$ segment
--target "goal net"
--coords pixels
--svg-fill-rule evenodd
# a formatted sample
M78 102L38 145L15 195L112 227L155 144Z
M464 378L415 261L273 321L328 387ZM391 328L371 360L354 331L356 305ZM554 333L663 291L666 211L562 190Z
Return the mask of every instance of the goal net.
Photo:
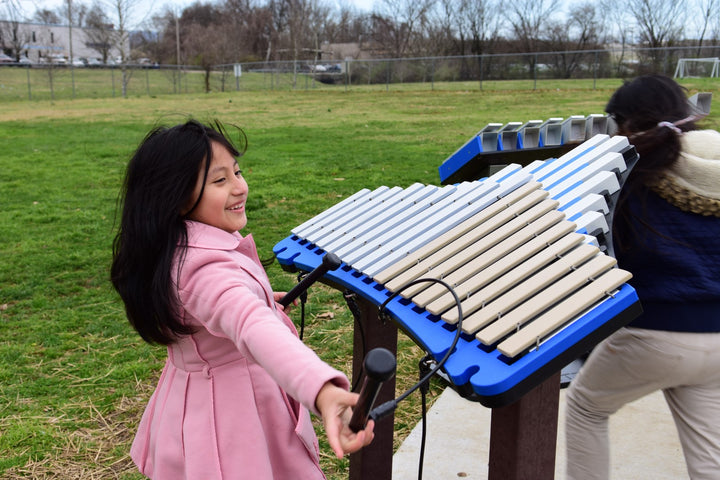
M694 77L718 77L720 66L720 58L716 57L712 58L679 58L674 75L675 78Z

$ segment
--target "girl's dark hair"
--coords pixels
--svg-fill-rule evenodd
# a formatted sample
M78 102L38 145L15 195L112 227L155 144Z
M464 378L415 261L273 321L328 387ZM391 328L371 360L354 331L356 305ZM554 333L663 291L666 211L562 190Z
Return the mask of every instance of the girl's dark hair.
M238 127L240 150L233 144L222 125L217 121L208 126L193 120L171 127L157 127L150 131L141 143L130 160L119 198L122 208L120 225L113 244L113 260L111 268L111 281L124 302L128 320L144 340L150 343L170 344L179 336L192 333L192 328L182 322L178 315L179 303L175 278L172 270L177 250L187 244L185 216L196 207L202 196L212 156L212 142L217 142L236 157L244 153L247 143L243 132ZM203 178L200 194L193 205L189 205L200 174ZM180 256L178 265L183 264Z
M633 171L634 180L646 185L650 184L659 172L671 166L678 157L680 150L680 140L678 135L672 128L657 125L662 122L675 122L686 119L691 113L690 105L687 99L686 90L669 77L658 74L639 76L631 82L627 82L613 94L605 109L618 125L618 134L627 136L640 155L640 159ZM696 129L692 121L677 125L681 130L686 131Z
M680 135L672 128L658 124L665 122L673 123L685 120L677 125L680 130L687 131L696 129L695 123L686 120L692 114L686 90L669 77L657 74L639 76L630 82L625 82L611 97L605 109L618 125L618 135L627 136L639 155L639 159L627 178L615 210L614 231L616 246L621 249L627 244L638 223L644 223L642 218L633 217L627 210L625 200L629 195L635 195L642 199L662 172L668 169L678 158L681 150Z

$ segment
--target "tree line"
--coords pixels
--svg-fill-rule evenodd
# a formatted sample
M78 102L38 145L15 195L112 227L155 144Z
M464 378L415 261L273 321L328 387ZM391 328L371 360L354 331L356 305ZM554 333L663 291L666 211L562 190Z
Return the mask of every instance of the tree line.
M89 4L79 0L65 0L64 5L56 10L38 9L27 20L50 24L68 24L91 32L103 59L113 42L127 42L119 45L126 59L146 57L159 64L196 65L205 68L220 64L261 61L327 59L327 45L353 43L372 58L392 58L570 51L600 49L609 44L651 47L715 44L720 36L720 0L693 0L686 2L671 0L581 0L377 0L370 12L361 11L345 0L336 5L322 0L236 0L198 1L180 10L167 6L159 14L133 21L141 7L138 0L96 0ZM7 0L6 5L16 18L21 7L17 0Z

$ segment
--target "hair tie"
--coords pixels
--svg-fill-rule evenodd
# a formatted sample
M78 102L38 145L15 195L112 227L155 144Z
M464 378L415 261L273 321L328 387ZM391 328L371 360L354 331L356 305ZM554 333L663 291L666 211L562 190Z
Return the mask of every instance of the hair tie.
M696 121L701 119L708 115L703 112L699 112L690 115L683 119L679 120L675 122L662 121L657 124L658 127L665 127L669 128L674 131L678 134L683 134L682 130L677 126L687 123Z
M666 121L662 121L657 124L658 127L665 127L669 128L678 134L682 134L683 133L681 129L677 127L674 123Z

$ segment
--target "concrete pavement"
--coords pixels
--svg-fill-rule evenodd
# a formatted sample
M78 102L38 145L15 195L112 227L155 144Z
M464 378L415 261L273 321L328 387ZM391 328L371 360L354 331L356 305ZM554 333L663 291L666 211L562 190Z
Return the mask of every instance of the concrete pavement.
M680 480L688 478L680 445L672 418L661 392L657 392L624 407L610 419L612 480ZM428 412L428 421L423 478L427 480L441 480L462 478L473 479L486 479L488 474L488 458L491 410L479 404L465 400L448 387L439 397ZM393 480L417 480L421 429L418 423L393 457ZM562 480L565 476L565 450L564 427L565 389L560 392L560 405L555 479Z

